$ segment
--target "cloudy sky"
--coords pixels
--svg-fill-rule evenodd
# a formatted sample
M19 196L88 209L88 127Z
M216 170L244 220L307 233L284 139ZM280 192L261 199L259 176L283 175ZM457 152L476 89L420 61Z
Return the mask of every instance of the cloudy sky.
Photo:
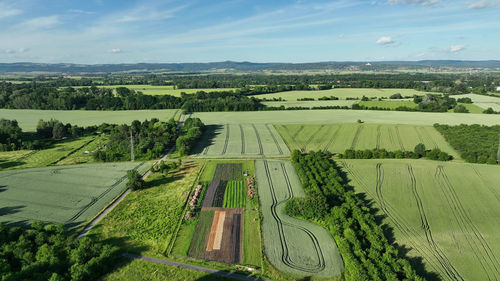
M139 62L202 62L232 60L237 61L272 62L361 61L394 60L453 59L477 60L500 59L500 0L375 0L333 0L329 1L313 0L178 0L148 0L144 1L114 0L0 0L0 62L134 63Z

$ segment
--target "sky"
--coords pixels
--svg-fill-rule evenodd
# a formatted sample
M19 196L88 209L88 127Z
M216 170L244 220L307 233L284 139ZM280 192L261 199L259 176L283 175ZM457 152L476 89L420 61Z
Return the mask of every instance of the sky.
M117 0L0 0L0 62L78 63L83 64L128 63L146 62L151 63L235 61L270 62L373 61L402 60L406 61L446 59L467 60L500 60L500 0L363 0L216 0L147 0L139 1Z

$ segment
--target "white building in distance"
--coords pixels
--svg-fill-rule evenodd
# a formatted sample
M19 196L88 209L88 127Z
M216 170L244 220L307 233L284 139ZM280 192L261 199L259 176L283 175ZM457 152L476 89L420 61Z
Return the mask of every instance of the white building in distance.
M497 86L496 89L496 91L500 91L500 86Z

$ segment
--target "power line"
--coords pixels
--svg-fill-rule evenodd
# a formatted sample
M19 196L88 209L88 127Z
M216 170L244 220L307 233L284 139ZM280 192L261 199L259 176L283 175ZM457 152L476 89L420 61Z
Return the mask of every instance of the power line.
M131 156L131 160L132 162L135 161L134 149L134 145L132 131L132 126L130 129L130 140Z

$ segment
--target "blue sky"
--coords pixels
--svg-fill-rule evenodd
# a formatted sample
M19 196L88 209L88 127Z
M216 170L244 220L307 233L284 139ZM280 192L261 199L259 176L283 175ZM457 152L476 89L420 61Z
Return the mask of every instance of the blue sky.
M94 0L78 1L56 0L0 0L0 62L95 63L177 62L243 61L266 62L366 61L397 60L450 59L479 60L500 59L500 0L378 0L374 1L348 0L320 1L298 0L294 1L274 0L224 0L220 1L206 0L152 0L142 1Z

